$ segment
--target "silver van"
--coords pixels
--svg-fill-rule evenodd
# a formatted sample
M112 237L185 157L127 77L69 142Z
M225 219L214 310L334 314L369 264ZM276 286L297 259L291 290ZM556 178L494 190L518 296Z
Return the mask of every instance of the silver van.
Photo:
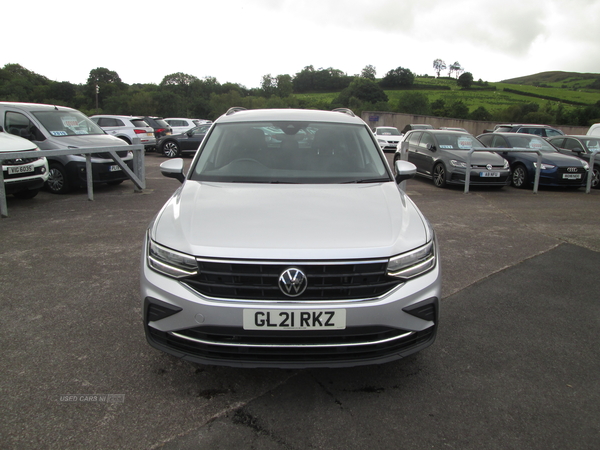
M0 102L0 126L4 131L30 140L42 150L69 149L96 147L109 147L126 145L122 140L107 134L80 111L67 107L34 103ZM86 186L85 156L80 155L48 156L49 176L45 186L53 193L62 194L69 192L72 188ZM92 158L93 183L119 184L128 178L121 168L110 157L108 153L93 153ZM133 170L133 152L123 151L117 153Z

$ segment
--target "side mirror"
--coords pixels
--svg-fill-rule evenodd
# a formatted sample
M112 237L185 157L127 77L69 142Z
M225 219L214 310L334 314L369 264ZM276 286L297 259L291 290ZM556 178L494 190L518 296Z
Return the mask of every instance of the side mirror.
M416 174L416 167L414 164L404 160L397 160L394 165L396 174L395 179L396 183L399 184L404 181L413 178Z
M580 155L580 154L584 153L583 149L579 148L577 149L572 149L571 151L576 154Z
M183 169L184 163L182 158L176 158L164 162L160 164L160 170L162 175L166 177L178 179L182 184L185 180L185 177L183 173Z
M193 132L191 128L190 130L189 130L186 132L187 136L191 137L191 135L192 137L194 133Z
M426 148L429 150L433 152L435 152L437 148L436 147L434 144L428 144L427 143Z

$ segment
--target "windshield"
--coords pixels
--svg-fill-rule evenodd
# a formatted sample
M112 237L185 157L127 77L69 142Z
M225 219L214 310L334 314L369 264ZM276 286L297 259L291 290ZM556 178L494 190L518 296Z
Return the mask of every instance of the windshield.
M600 140L596 139L584 139L583 141L589 152L600 152Z
M105 134L103 130L84 115L78 111L64 111L54 110L54 111L32 112L35 116L52 136L59 137L73 135L92 135Z
M378 128L377 130L377 134L380 135L400 135L400 132L395 128Z
M543 151L544 152L557 152L557 150L550 144L542 138L538 137L530 136L524 136L517 134L513 136L505 136L509 143L511 148L523 148Z
M470 150L474 147L485 147L483 144L470 134L448 133L440 133L435 135L440 149L457 150Z
M307 184L392 181L390 175L376 144L365 126L344 124L295 122L269 122L216 124L206 139L199 157L191 172L191 179L201 181L272 183L303 183Z

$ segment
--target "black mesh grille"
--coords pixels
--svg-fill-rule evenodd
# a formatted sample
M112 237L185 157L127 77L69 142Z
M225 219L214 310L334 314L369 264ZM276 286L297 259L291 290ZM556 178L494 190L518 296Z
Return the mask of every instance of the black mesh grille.
M558 177L555 181L559 184L564 185L582 185L586 179L586 170L582 167L574 167L570 168L562 167L557 168ZM571 175L580 174L580 178L574 179L563 178L563 174Z
M18 165L30 163L34 162L40 159L39 157L34 157L36 158L24 158L14 159L2 160L2 165Z
M111 159L111 155L107 152L102 152L104 153L92 153L91 156L94 157L106 159ZM122 158L127 156L128 152L129 151L116 151L117 155Z
M307 278L308 284L304 293L293 299L299 301L306 301L357 299L377 297L386 293L401 283L398 279L386 275L387 262L365 262L349 264L299 264L295 265L281 264L261 264L199 261L198 275L183 280L187 285L201 294L211 297L229 299L245 299L290 300L279 288L279 277L286 269L293 267L302 270Z

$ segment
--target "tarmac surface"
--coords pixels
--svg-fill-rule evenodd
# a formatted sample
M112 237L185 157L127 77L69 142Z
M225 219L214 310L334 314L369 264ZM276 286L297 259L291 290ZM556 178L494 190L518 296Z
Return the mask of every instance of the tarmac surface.
M0 399L0 448L255 449L299 450L304 449L600 449L600 226L600 191L541 189L537 195L529 190L472 188L466 196L460 188L439 189L423 178L408 181L407 192L432 223L438 235L442 255L443 287L440 328L436 342L422 353L393 363L347 369L279 370L194 366L150 348L144 337L139 294L139 270L142 240L147 224L180 183L160 176L158 165L165 159L152 153L146 155L146 190L136 194L132 183L94 188L94 202L88 201L85 189L62 197L43 192L30 201L8 197L8 218L0 219Z

